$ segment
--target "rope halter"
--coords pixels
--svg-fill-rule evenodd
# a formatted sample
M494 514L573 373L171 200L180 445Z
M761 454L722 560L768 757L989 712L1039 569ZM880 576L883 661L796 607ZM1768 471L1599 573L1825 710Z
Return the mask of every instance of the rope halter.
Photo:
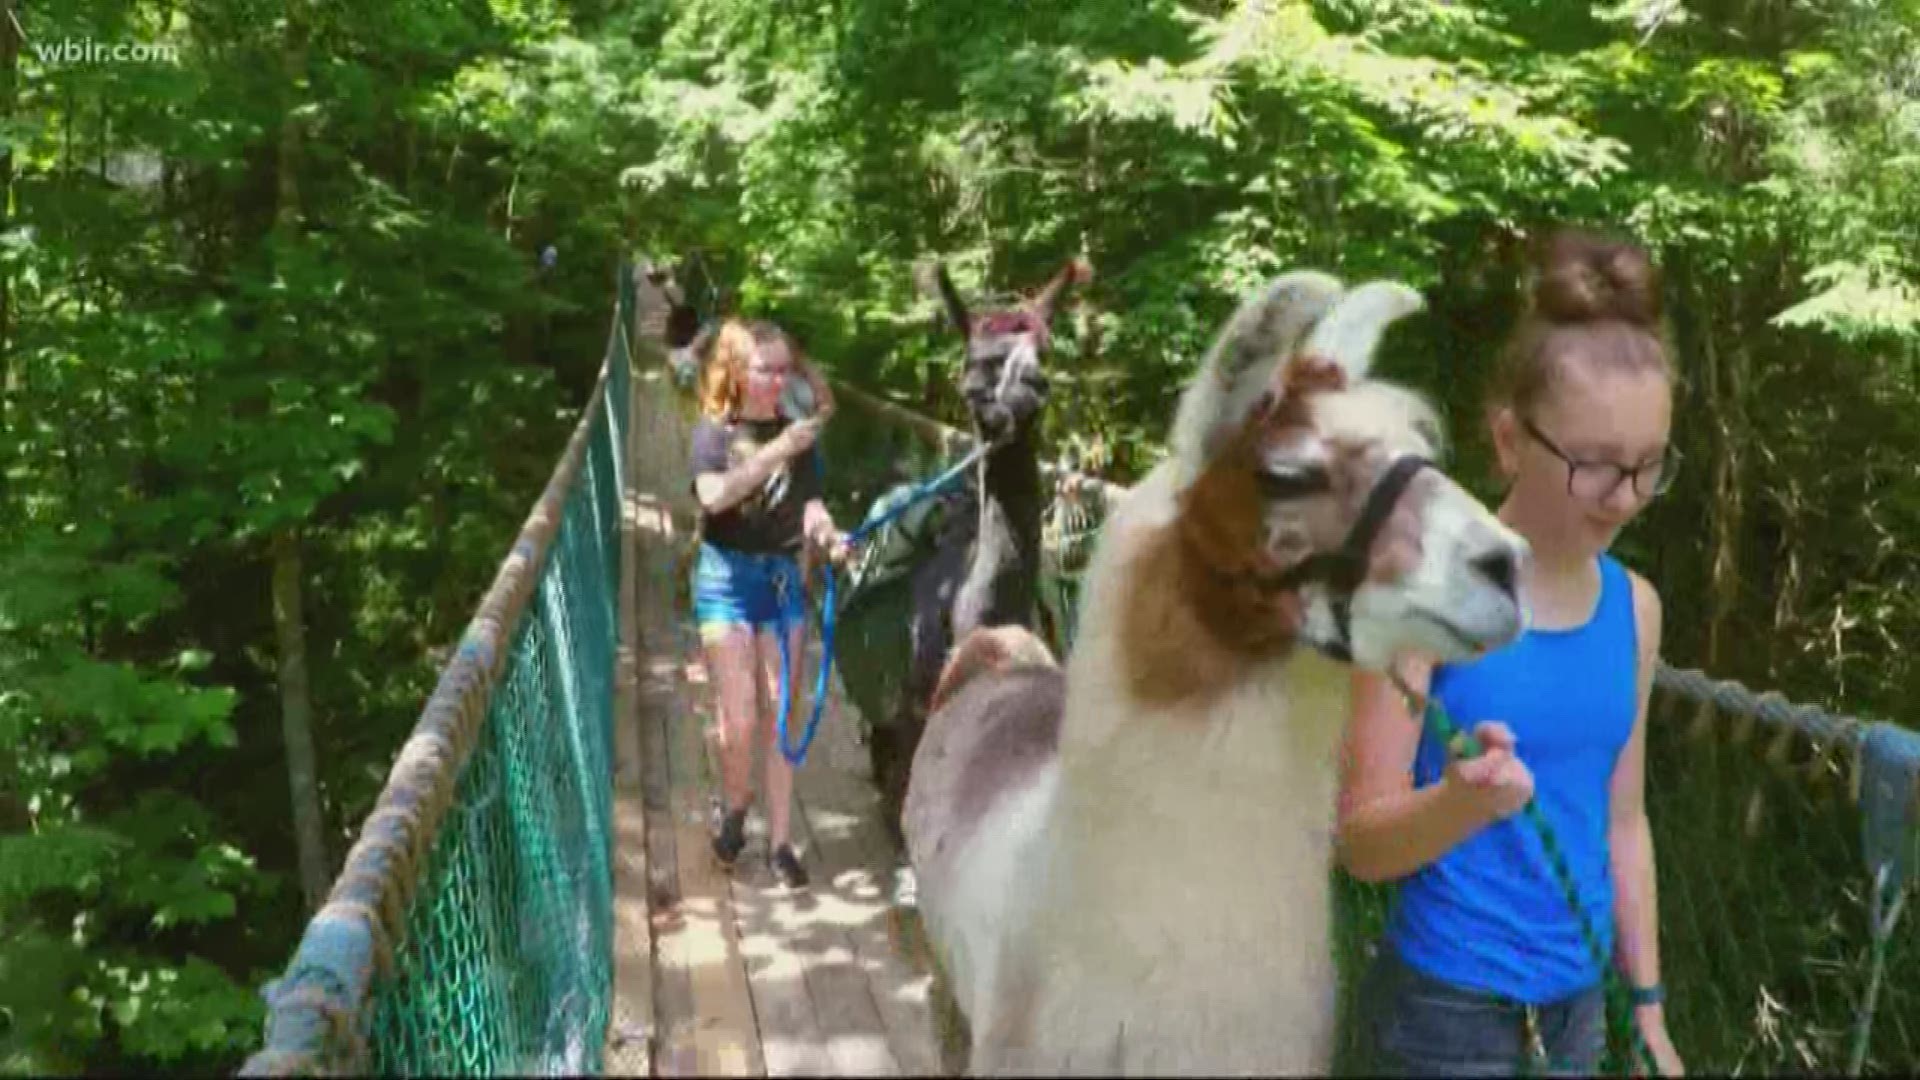
M1299 589L1315 582L1326 587L1337 634L1330 641L1303 634L1300 638L1330 658L1343 663L1352 662L1351 609L1354 596L1366 580L1373 545L1414 478L1424 469L1437 468L1431 460L1411 453L1397 457L1373 486L1359 516L1337 549L1315 553L1294 566L1277 573L1252 571L1255 586L1265 592L1279 592Z

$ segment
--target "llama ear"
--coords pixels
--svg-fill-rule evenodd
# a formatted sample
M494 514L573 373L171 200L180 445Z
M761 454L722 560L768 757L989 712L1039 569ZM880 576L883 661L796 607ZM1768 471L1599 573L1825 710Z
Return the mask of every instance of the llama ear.
M1315 327L1290 367L1309 368L1328 363L1338 368L1350 383L1364 379L1371 366L1378 344L1391 324L1422 309L1425 303L1417 291L1399 281L1377 280L1362 285L1345 294Z
M1029 307L1043 322L1050 324L1055 314L1058 301L1073 284L1083 283L1091 280L1093 271L1090 262L1079 256L1066 263L1030 302Z
M1198 376L1185 391L1176 417L1173 438L1174 451L1192 471L1188 479L1215 454L1229 433L1237 431L1272 384L1283 363L1295 354L1308 332L1333 308L1343 289L1338 279L1319 271L1303 270L1279 275L1242 303L1213 344Z
M952 281L943 262L935 263L934 272L935 282L947 312L950 322L963 339L971 336L971 318L965 303Z

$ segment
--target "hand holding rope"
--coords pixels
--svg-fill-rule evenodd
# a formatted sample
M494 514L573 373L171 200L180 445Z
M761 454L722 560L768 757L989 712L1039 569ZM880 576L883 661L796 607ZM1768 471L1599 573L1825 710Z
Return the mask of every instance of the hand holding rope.
M1521 819L1533 829L1548 862L1548 871L1577 919L1583 939L1593 960L1601 967L1607 1010L1613 1015L1616 1028L1624 1027L1629 1035L1633 1060L1637 1060L1651 1077L1663 1072L1629 1010L1619 1008L1629 995L1614 966L1610 963L1588 912L1581 903L1577 887L1563 851L1535 796L1520 810ZM1396 671L1388 670L1387 674L1404 699L1411 713L1421 717L1450 755L1463 760L1473 760L1485 752L1475 736L1455 724L1437 698L1415 692Z
M834 657L835 630L837 623L837 580L831 559L821 565L824 582L824 593L821 611L821 662L815 681L810 715L799 744L795 747L788 731L792 709L794 658L790 655L789 626L785 616L784 574L776 578L775 586L780 595L778 634L782 662L781 699L777 725L780 751L793 766L803 765L822 718ZM904 496L838 540L848 557L880 529L895 520L913 506L943 492L1000 445L997 441L982 442L954 465L930 480L918 484Z

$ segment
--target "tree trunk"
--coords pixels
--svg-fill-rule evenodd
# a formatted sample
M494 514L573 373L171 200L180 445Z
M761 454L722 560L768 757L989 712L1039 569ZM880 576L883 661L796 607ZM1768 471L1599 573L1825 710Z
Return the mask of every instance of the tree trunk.
M13 335L10 275L0 270L0 506L12 505L6 494L6 479L13 452L14 428L13 418L17 381L13 361ZM17 77L20 40L15 29L15 0L0 0L0 121L12 122L17 101ZM10 211L14 165L10 142L0 142L0 235L11 227Z
M1695 292L1700 312L1701 353L1704 364L1708 410L1715 433L1715 446L1711 516L1711 541L1708 620L1705 667L1717 671L1726 649L1723 638L1735 615L1738 599L1740 537L1743 526L1744 506L1741 484L1743 449L1747 442L1744 394L1747 351L1737 340L1740 329L1737 317L1732 324L1737 343L1725 354L1718 348L1714 324L1714 310L1708 296Z
M329 878L312 727L313 712L304 625L300 540L295 526L290 525L275 535L272 545L272 599L278 651L285 748L301 882L309 911L317 910L327 894ZM299 121L290 100L281 127L278 151L276 199L273 232L278 236L299 230L301 221L298 182L301 144ZM305 64L305 41L298 3L290 6L283 62L286 88L298 96Z
M279 679L283 713L283 731L302 889L310 913L324 902L329 882L322 814L318 792L316 757L312 732L312 705L304 628L301 554L298 537L290 531L277 534L272 546L272 590L274 619L280 660Z

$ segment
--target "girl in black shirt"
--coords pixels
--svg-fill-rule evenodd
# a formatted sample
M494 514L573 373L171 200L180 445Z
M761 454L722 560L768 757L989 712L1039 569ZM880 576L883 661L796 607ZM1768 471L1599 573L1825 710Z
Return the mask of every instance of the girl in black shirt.
M717 858L731 866L744 846L745 817L752 798L752 743L757 731L767 740L766 771L770 865L776 877L791 888L805 887L808 877L790 840L791 766L779 748L777 726L782 661L778 633L786 633L790 662L797 671L804 623L803 581L797 557L809 542L837 560L845 557L845 542L821 499L821 465L814 445L825 415L792 421L781 415L781 402L789 380L803 377L826 409L831 397L784 332L769 323L728 320L717 333L701 385L701 417L694 429L690 456L694 493L701 510L701 541L692 583L696 617L717 696L723 796L712 844ZM803 710L795 684L794 715Z

